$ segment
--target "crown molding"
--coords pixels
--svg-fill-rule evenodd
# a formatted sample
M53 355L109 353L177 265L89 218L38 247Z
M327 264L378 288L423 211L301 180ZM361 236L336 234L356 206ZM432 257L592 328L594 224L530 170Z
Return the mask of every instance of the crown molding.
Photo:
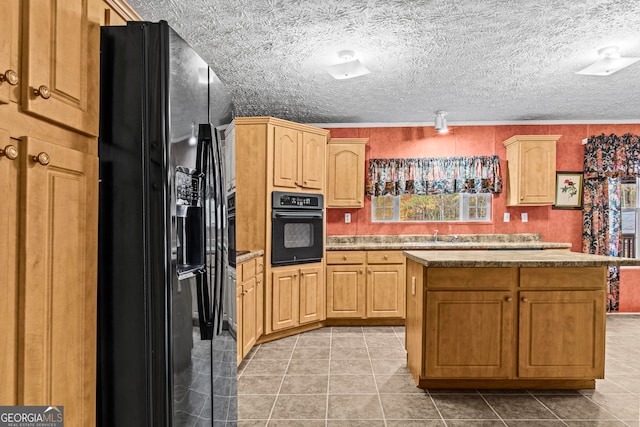
M124 0L104 0L107 4L127 21L142 21L142 19L132 7Z

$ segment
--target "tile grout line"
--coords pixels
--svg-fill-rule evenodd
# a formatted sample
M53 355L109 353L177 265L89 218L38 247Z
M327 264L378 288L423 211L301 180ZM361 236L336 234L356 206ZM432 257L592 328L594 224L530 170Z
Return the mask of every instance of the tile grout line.
M290 365L293 358L293 355L297 346L299 340L300 334L295 335L296 338L291 353L287 362L287 365L283 374L283 376L277 391L276 390L276 395L269 414L267 421L267 425L270 423L276 404L278 401L282 387L286 377L288 369Z
M330 327L331 331L329 335L329 362L327 380L326 400L325 403L325 427L328 427L328 423L329 397L329 389L331 381L331 363L332 359L333 339L333 327Z
M378 381L377 381L375 372L373 367L373 363L369 349L369 345L367 339L364 329L362 329L362 333L365 346L367 351L368 359L370 366L373 380L376 388L376 392L382 415L382 420L385 427L387 427L387 421L386 416L382 402L378 385ZM395 335L395 329L394 332Z

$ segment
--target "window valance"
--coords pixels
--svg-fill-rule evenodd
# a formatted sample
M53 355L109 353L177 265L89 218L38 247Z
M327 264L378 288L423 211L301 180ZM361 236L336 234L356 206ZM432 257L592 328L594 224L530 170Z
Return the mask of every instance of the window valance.
M411 194L424 195L433 194L470 193L501 193L503 188L499 156L468 156L466 157L387 159L370 159L366 184L366 194L373 196Z
M609 135L600 134L602 135L590 137L585 147L584 168L585 178L606 177L613 177L628 178L640 176L640 138L638 135L628 134L619 137L613 134Z

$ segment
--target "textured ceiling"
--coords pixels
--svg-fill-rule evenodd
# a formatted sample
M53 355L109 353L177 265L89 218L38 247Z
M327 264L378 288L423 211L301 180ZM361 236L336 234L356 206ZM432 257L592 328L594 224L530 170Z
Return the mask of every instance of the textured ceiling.
M584 76L573 74L598 59L597 50L608 45L619 45L622 56L640 57L640 0L436 0L127 0L145 21L165 20L194 47L213 68L232 94L237 116L268 115L304 123L432 123L436 110L447 110L449 124L474 122L495 123L529 121L542 122L640 122L640 62L607 77ZM334 80L323 67L338 62L337 51L350 48L372 73L354 79Z

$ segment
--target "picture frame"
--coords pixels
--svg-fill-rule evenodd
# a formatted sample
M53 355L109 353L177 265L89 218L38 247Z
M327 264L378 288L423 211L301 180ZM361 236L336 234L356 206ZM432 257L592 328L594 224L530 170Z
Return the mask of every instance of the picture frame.
M582 209L583 189L583 171L556 171L556 191L555 204L553 205L553 209L571 209L578 210Z

